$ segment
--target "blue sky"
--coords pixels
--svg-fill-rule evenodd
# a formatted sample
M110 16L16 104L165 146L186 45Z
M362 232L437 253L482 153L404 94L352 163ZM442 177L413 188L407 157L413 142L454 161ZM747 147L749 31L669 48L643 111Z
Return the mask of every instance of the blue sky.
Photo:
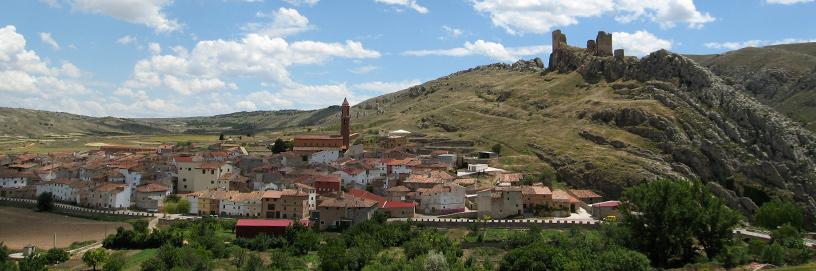
M600 30L613 32L614 47L626 49L627 54L641 56L661 48L689 54L716 53L745 47L816 40L816 0L576 0L566 1L544 0L228 0L13 0L0 3L0 96L0 106L51 110L96 116L151 117L208 115L240 111L319 108L338 103L346 96L354 103L478 65L539 57L546 59L550 50L550 31L559 28L566 33L570 44L582 46Z

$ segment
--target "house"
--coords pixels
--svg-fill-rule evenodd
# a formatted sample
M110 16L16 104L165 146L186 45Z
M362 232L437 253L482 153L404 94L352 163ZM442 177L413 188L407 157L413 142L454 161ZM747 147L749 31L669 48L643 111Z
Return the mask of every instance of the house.
M156 212L163 208L163 203L165 199L171 192L169 187L160 184L154 183L150 183L142 185L136 187L134 196L135 200L135 204L136 208L144 210Z
M335 175L339 175L342 181L342 185L347 187L350 186L364 188L369 184L369 180L368 175L366 169L360 166L350 166L346 167L343 167L342 170L335 172Z
M523 174L521 173L497 173L495 179L495 184L498 185L515 185L520 182L523 178Z
M360 198L349 195L340 195L336 197L329 197L323 200L318 206L315 219L319 222L319 228L323 230L331 227L336 228L346 228L354 224L366 221L372 218L378 209L379 203L376 201Z
M309 194L296 190L287 189L287 190L278 191L274 190L264 191L262 195L262 216L266 218L281 219L295 219L299 220L309 217Z
M359 189L349 189L348 194L358 198L376 201L379 203L379 212L386 215L387 217L396 218L412 218L415 214L416 202L409 202L398 200L388 200L384 197Z
M312 179L313 180L312 185L315 189L318 195L322 195L336 193L341 191L342 183L340 176L332 175L326 176L313 176Z
M285 219L238 219L235 228L236 238L253 238L260 234L264 234L268 236L280 236L286 233L286 229L295 223L291 220ZM300 223L307 227L309 226L309 220L301 220Z
M80 192L84 186L83 182L79 180L63 179L56 179L54 180L40 183L36 185L36 195L38 196L44 193L51 193L55 201L76 204L80 204Z
M392 201L403 201L407 200L407 196L411 191L410 189L404 186L393 186L395 187L388 188L386 191L386 199Z
M308 204L308 208L311 212L312 211L316 210L317 202L317 196L316 189L313 187L309 185L301 183L296 183L295 185L295 189L303 193L308 194L308 198L307 200Z
M568 193L577 199L587 204L591 204L596 203L601 201L602 197L594 192L590 190L585 190L571 189L567 191L570 192Z
M536 185L532 186L522 186L523 208L525 213L530 213L536 215L544 215L544 213L552 204L552 192L549 187L541 185Z
M84 206L95 208L118 209L129 208L131 205L131 191L126 184L118 183L102 183L90 190L87 198L87 202L83 203Z
M0 188L20 188L25 186L31 181L35 178L35 175L29 172L6 171L2 171L0 174Z
M174 157L174 162L177 169L177 180L178 184L175 186L178 193L186 193L217 188L219 179L224 175L232 172L237 169L227 162L217 161L209 161L199 157L197 159L192 156L186 156L183 155Z
M444 183L443 179L434 177L429 174L418 174L414 173L409 176L402 184L412 190L429 189Z
M249 182L249 178L241 175L236 171L228 172L222 175L218 178L217 185L217 189L222 190L230 191L249 192L253 190Z
M552 199L551 214L557 217L566 217L570 215L570 213L575 213L577 210L577 205L581 202L566 191L560 189L556 189L552 191Z
M495 187L490 189L486 189L478 192L477 200L478 212L479 217L490 217L496 219L501 219L513 216L522 215L523 207L522 187Z
M449 183L445 184L439 184L431 188L421 188L417 190L417 198L419 201L419 209L421 213L434 215L443 214L447 214L461 212L465 211L465 188L455 183Z
M261 217L262 213L262 200L264 193L263 191L258 191L245 193L241 193L236 191L229 191L226 197L220 200L219 205L220 203L219 213L221 216L236 217Z
M599 219L603 219L609 216L615 216L615 217L619 216L619 208L622 202L618 201L606 201L602 202L591 204L591 213L594 218Z
M220 201L226 199L229 195L229 191L215 190L207 190L203 191L197 192L193 194L200 193L197 198L198 214L200 215L216 215L220 214Z
M309 154L308 163L313 165L316 164L328 164L339 159L340 155L340 149L326 149Z

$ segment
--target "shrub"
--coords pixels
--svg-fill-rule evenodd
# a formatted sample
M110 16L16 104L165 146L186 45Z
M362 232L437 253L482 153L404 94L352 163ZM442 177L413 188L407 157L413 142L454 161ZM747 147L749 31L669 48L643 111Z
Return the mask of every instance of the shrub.
M786 224L790 224L798 229L802 229L804 225L804 219L802 210L793 203L788 201L782 201L778 199L774 199L762 205L756 212L754 217L757 225L770 229L775 229Z
M45 254L43 256L48 264L56 264L64 262L70 259L70 254L66 251L62 249L57 248L54 248L47 250Z
M93 271L95 271L98 266L106 261L108 257L108 252L102 248L98 248L93 250L88 251L82 256L82 260L86 265L91 266Z
M54 201L53 194L49 192L45 192L40 194L37 198L37 210L42 212L46 212L51 211L54 207Z

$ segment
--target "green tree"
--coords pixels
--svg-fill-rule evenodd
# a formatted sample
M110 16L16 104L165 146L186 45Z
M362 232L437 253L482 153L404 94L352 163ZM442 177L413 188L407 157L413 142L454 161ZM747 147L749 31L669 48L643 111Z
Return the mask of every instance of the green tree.
M274 142L274 143L271 150L272 150L273 153L279 153L286 152L288 149L288 147L286 143L283 139L279 138L277 138Z
M70 259L70 254L66 251L62 249L57 248L53 248L48 250L47 250L43 256L48 264L56 264L64 262Z
M349 261L346 254L347 247L343 239L339 238L330 238L322 245L318 251L318 255L320 259L320 269L325 271L340 270L345 270Z
M17 265L12 261L11 261L9 257L10 251L4 244L1 240L0 243L0 271L13 271L17 270Z
M182 198L181 200L180 198L176 204L176 213L181 214L186 214L190 213L190 210L191 206L189 202L186 198Z
M45 192L40 194L37 198L37 210L42 212L46 212L51 211L54 207L54 203L53 194L49 192Z
M785 224L790 224L798 229L802 229L804 225L804 218L802 210L792 202L788 201L783 201L778 199L774 199L763 204L756 212L754 218L757 225L770 229L775 229Z
M704 249L709 259L713 259L718 256L725 246L733 240L733 228L741 221L741 215L735 211L728 208L720 199L715 197L705 186L696 181L691 187L696 195L697 202L700 206L700 213L697 215L696 224L693 229L695 238Z
M774 243L767 246L765 246L761 253L761 260L766 263L774 264L775 265L780 266L784 265L785 261L785 248L779 244Z
M126 262L125 255L121 252L117 252L110 255L110 256L105 262L103 267L104 271L120 271L124 269Z
M133 229L133 230L136 234L140 234L145 235L149 234L149 222L145 220L137 220L130 223L132 225Z
M264 266L263 265L263 260L255 253L251 253L241 269L243 271L258 271L263 270Z
M98 248L86 252L82 257L82 261L87 265L92 267L92 270L96 270L97 266L104 263L108 259L108 254L106 250L102 248Z
M47 270L47 263L45 257L42 257L36 254L33 254L26 257L19 262L18 267L20 271L43 271Z
M501 154L502 150L502 144L498 143L491 147L491 151L497 154Z
M425 258L423 266L423 270L428 271L444 271L449 270L449 266L444 254L430 250Z
M225 137L223 133L221 133L220 135L219 133L219 139L217 140L221 141L224 141L225 139Z

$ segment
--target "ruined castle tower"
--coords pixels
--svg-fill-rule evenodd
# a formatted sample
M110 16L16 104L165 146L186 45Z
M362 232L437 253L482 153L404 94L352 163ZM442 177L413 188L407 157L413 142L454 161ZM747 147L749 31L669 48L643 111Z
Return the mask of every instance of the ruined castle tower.
M607 33L603 31L599 31L595 42L596 44L596 48L595 55L604 57L613 55L612 46L612 33Z
M552 50L555 51L561 48L565 48L567 45L566 35L562 34L561 30L556 30L552 32Z
M343 148L350 148L350 107L348 102L345 97L341 107L341 123L340 132L342 139Z

